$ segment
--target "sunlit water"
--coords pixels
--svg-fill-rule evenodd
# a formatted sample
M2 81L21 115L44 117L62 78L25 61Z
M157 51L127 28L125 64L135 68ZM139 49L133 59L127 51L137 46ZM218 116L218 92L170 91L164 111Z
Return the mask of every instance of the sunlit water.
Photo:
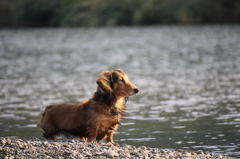
M240 26L165 26L161 27L127 28L69 29L46 29L0 30L0 136L16 136L21 138L38 137L42 139L42 135L36 124L40 118L39 114L47 105L61 103L77 103L92 96L97 87L96 78L101 71L119 68L126 72L131 80L140 90L139 94L130 98L127 104L127 116L115 135L115 142L138 146L142 145L159 148L199 150L206 151L240 157Z

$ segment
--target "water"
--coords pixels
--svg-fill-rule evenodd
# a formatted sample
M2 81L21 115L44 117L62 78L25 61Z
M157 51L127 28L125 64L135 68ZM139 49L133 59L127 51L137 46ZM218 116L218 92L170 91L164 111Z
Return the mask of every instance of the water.
M126 72L131 80L140 90L139 94L131 98L127 104L127 116L115 135L115 142L138 146L142 145L159 148L199 150L206 151L240 157L240 35L240 26L219 26L175 26L120 28L42 29L0 30L0 136L14 136L22 138L37 137L43 139L41 131L35 126L39 119L39 114L47 105L61 103L77 103L92 96L97 86L95 82L98 74L104 70L121 69Z

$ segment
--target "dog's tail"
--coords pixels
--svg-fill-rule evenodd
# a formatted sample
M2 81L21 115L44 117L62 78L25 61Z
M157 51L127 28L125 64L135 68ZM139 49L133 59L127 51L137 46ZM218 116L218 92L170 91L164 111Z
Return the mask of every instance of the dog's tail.
M42 119L43 118L44 118L45 115L47 110L51 109L54 105L50 105L46 107L44 111L40 114L42 117L40 120L37 125L39 128L42 128L42 121L41 123Z

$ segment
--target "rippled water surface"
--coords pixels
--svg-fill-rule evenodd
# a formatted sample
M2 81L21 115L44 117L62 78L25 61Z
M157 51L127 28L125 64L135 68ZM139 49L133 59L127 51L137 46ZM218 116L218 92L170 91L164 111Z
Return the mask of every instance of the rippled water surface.
M120 68L126 72L131 80L140 90L139 94L130 98L127 104L127 116L115 135L115 142L122 143L138 146L143 145L160 148L200 150L240 157L240 26L165 26L161 27L129 28L56 29L0 30L0 136L16 136L21 138L38 137L42 139L42 135L36 124L40 117L39 114L47 105L61 103L77 103L92 96L97 86L95 81L100 71Z

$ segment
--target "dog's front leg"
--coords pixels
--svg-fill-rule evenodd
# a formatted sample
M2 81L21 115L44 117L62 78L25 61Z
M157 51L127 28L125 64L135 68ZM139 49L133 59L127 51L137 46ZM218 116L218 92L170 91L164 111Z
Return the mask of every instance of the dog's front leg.
M107 142L109 142L114 145L116 146L120 144L114 142L113 140L113 136L115 132L118 127L118 125L114 125L112 128L114 129L112 130L108 130L108 131L106 135L107 137L106 138Z
M97 140L96 140L98 133L98 131L96 127L90 127L88 133L89 134L87 138L89 139L87 140L88 142L97 143Z

